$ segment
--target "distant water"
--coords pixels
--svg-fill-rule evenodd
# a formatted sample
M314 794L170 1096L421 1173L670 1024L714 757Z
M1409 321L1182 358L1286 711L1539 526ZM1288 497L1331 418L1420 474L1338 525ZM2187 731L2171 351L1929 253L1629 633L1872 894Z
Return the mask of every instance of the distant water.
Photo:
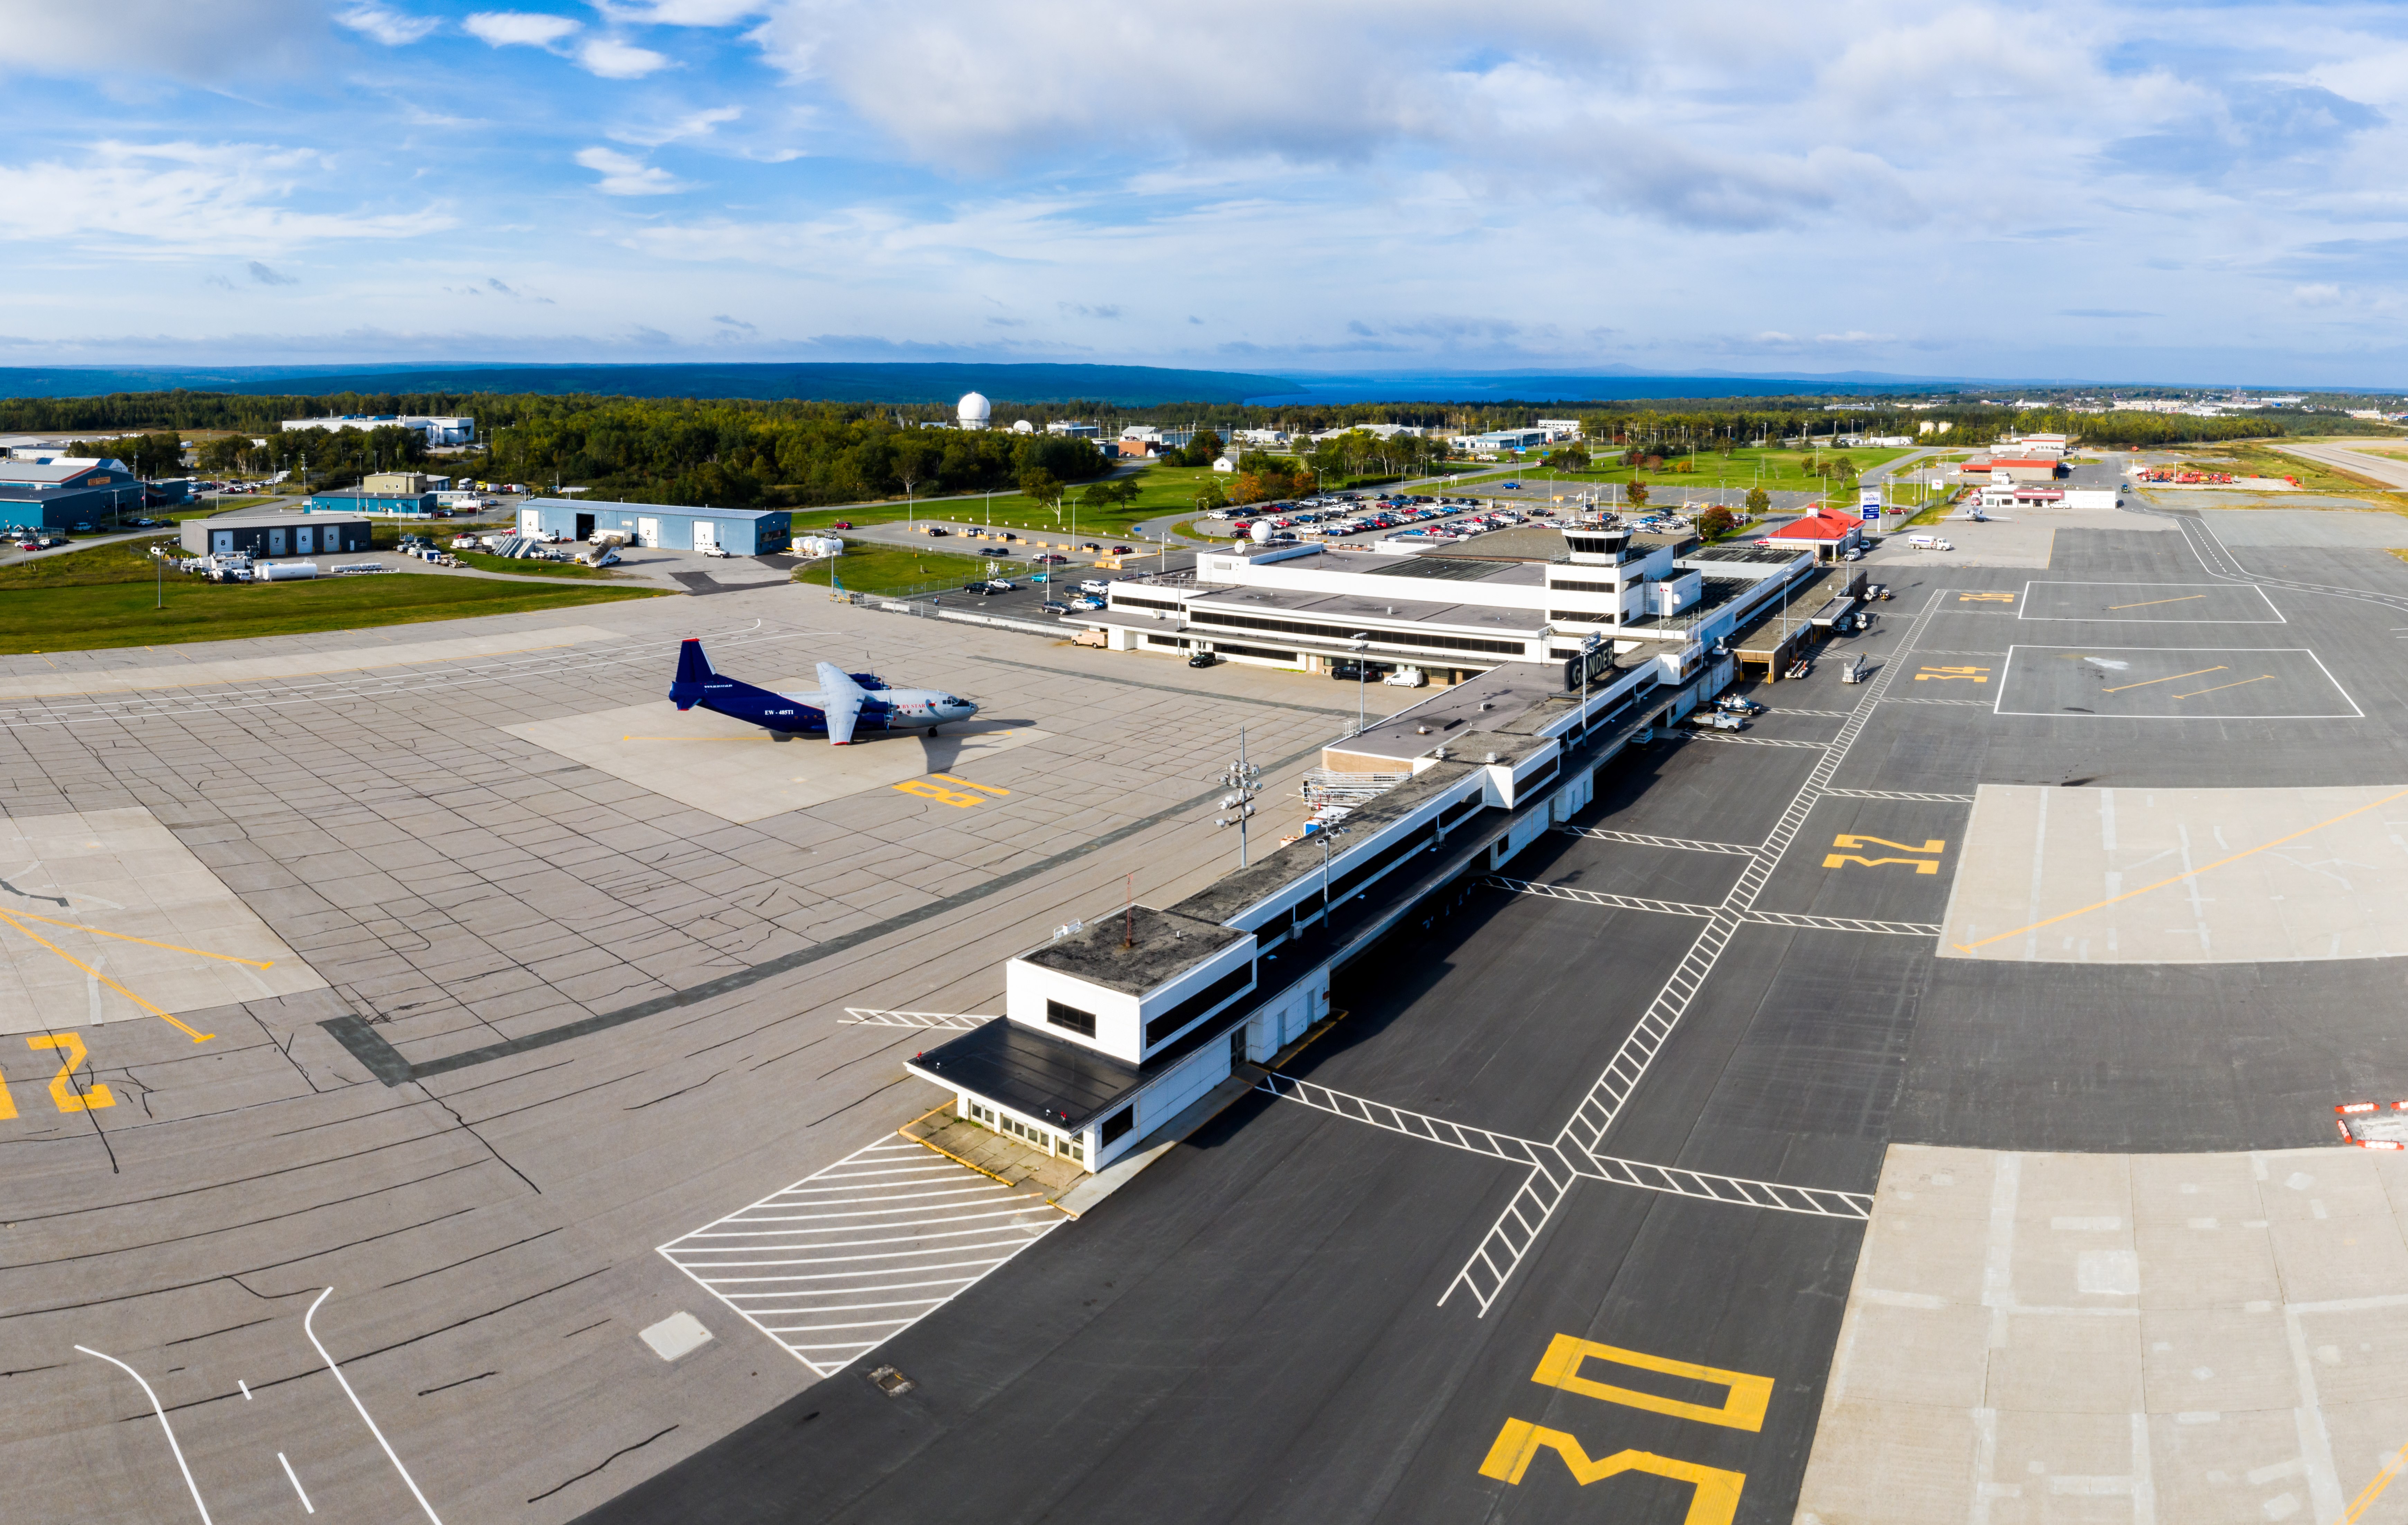
M1804 395L1914 393L1955 389L1923 381L1847 381L1813 378L1784 378L1695 377L1580 376L1484 373L1481 374L1301 378L1297 391L1248 396L1245 402L1257 406L1390 402L1538 403L1679 398L1709 399Z

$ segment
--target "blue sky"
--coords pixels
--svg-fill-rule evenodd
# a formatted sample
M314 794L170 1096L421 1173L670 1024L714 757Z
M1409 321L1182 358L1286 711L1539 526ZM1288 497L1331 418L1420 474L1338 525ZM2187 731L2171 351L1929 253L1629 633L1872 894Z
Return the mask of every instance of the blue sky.
M441 361L1004 359L1343 371L1594 367L2408 386L2408 9L2396 6L1840 5L1697 0L1678 6L1234 1L1194 13L1082 0L871 5L851 0L659 0L505 9L394 0L0 0L12 54L0 155L0 234L9 269L0 364Z

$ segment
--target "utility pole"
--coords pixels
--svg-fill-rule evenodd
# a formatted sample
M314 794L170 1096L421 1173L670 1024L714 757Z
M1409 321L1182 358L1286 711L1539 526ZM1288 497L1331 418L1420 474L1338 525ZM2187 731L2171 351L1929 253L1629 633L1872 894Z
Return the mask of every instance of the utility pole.
M1330 922L1330 891L1329 868L1332 852L1332 842L1335 837L1351 834L1351 829L1325 826L1314 834L1319 838L1322 850L1322 886L1324 893L1323 920L1325 932L1328 930Z
M1240 728L1238 758L1224 770L1219 781L1231 791L1221 799L1218 807L1232 813L1214 820L1217 829L1236 824L1240 834L1240 868L1248 865L1247 822L1254 812L1254 801L1259 789L1262 769L1246 762L1244 730Z
M1350 637L1350 643L1355 648L1358 682L1358 721L1355 734L1360 735L1365 727L1365 683L1368 668L1365 659L1367 653L1369 638L1368 634L1358 632Z

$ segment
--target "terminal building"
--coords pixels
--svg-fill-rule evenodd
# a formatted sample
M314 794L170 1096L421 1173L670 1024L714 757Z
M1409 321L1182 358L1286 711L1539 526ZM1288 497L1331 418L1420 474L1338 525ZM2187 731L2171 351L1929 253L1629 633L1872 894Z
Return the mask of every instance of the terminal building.
M410 428L422 434L430 448L473 444L476 432L474 418L456 416L393 415L352 415L282 420L281 429L287 432L314 429L334 432L349 429L365 430L396 426Z
M590 541L597 533L617 533L635 546L686 550L724 549L733 555L752 556L788 552L792 537L789 511L593 502L544 497L527 499L518 507L518 533L523 535L554 534L579 542Z
M1247 1065L1268 1060L1329 1016L1330 975L1432 915L1591 802L1599 772L1719 692L1761 648L1778 663L1806 640L1852 618L1866 586L1861 567L1818 568L1813 544L1702 548L1695 537L1580 527L1514 533L1525 554L1383 556L1309 546L1202 553L1192 583L1162 578L1114 583L1109 608L1086 618L1117 649L1208 648L1244 660L1295 666L1356 659L1427 664L1455 684L1324 748L1324 778L1347 781L1351 804L1302 836L1168 906L1103 905L1007 963L1005 1014L913 1057L908 1070L954 1092L957 1114L1090 1171L1106 1167Z
M1364 781L1356 803L1329 823L1169 905L1105 905L1007 963L1005 1015L915 1055L907 1069L953 1092L958 1114L1091 1171L1106 1167L1247 1065L1267 1061L1330 1015L1330 975L1432 915L1591 801L1598 774L1635 741L1650 737L1731 680L1732 659L1716 658L1684 679L1650 656L1624 656L1577 673L1510 662L1326 748L1324 767Z
M1660 534L1612 528L1504 530L1472 543L1400 556L1310 544L1198 552L1193 576L1115 581L1104 609L1070 618L1102 633L1111 649L1216 654L1226 660L1314 671L1357 661L1419 668L1435 680L1450 684L1503 663L1558 669L1596 635L1620 654L1654 657L1676 678L1694 673L1703 655L1760 615L1813 569L1818 554L1813 543L1705 547L1693 534Z

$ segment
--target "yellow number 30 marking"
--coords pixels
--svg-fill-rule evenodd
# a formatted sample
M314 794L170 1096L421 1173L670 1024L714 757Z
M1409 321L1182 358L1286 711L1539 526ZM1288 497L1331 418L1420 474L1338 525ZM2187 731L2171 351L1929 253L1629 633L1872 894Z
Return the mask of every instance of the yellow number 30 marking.
M72 1033L49 1035L29 1035L26 1040L32 1049L62 1049L66 1054L61 1068L50 1083L50 1091L59 1112L70 1114L110 1107L117 1103L108 1085L94 1081L87 1091L78 1092L73 1074L86 1062L87 1048L80 1036Z

